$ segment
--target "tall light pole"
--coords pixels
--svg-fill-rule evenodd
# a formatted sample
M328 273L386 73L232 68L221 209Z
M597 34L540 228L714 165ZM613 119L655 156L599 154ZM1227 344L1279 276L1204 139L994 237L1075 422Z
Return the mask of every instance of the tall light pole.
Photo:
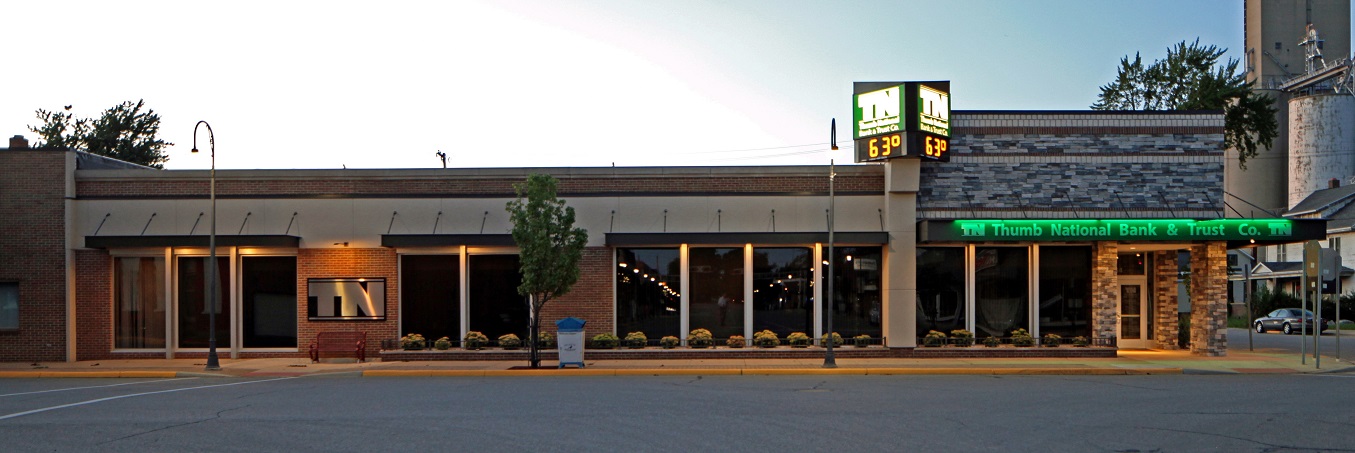
M200 120L195 126L194 135L194 145L190 152L197 153L198 149L196 145L198 126L206 126L209 133L209 148L211 161L209 197L211 201L208 276L209 283L208 294L209 332L209 348L205 370L210 371L221 370L216 347L216 335L215 316L218 292L216 286L218 276L215 244L216 240L215 227L216 204L215 195L214 134L209 123Z
M827 292L827 308L825 316L826 331L824 368L836 368L835 356L833 346L833 326L832 322L835 298L834 289L834 232L835 212L834 199L835 170L832 158L830 160L829 185L828 245ZM830 137L830 150L837 150L835 118L831 122Z

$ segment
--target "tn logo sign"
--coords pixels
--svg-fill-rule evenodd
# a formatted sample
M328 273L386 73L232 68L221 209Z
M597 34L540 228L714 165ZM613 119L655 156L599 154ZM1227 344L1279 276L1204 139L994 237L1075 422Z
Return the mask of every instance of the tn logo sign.
M898 117L900 108L900 87L896 86L882 90L857 95L858 105L861 111L861 120L863 124L874 121Z

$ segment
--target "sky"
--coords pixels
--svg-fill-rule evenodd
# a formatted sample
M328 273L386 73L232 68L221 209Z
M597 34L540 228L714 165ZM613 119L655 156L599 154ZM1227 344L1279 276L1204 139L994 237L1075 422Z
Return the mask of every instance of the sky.
M789 165L850 163L851 94L853 81L951 80L952 107L957 110L1084 110L1095 101L1100 86L1114 79L1119 58L1139 52L1147 62L1164 57L1169 46L1187 39L1228 49L1227 58L1243 57L1243 1L972 0L928 1L689 0L327 1L270 1L219 2L71 1L10 2L1 8L0 42L8 43L0 101L0 134L36 137L27 127L38 123L34 110L71 108L77 116L93 117L117 103L142 99L161 117L160 137L172 143L166 169L205 169L212 165L207 153L191 154L196 122L206 120L215 134L217 169L440 168L438 150L448 155L448 168L715 165ZM841 151L828 151L830 120L837 118ZM199 148L207 150L205 129L198 134Z

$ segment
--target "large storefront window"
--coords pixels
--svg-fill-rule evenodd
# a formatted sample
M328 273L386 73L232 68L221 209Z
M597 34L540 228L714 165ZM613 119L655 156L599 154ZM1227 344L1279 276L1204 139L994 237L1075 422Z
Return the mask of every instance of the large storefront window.
M975 318L976 336L981 337L995 336L1006 337L1016 328L1028 329L1029 281L1028 270L1028 249L1024 247L976 247L975 258Z
M518 255L472 255L468 257L469 311L469 329L481 332L493 340L504 334L513 333L524 339L528 338L529 322L530 314L526 296L518 295L517 288L522 282Z
M164 257L121 257L114 260L115 283L114 298L114 348L164 348L166 339L166 316L167 305L165 300Z
M1092 337L1091 321L1091 295L1092 249L1085 246L1046 246L1039 248L1039 305L1038 309L1039 329L1040 334L1056 334L1066 338L1078 336Z
M881 276L882 247L834 247L834 289L835 297L832 330L838 332L845 340L863 334L879 338L882 332Z
M686 336L680 330L680 265L679 248L660 248L656 249L617 249L617 265L616 274L617 304L616 311L618 336L639 330L652 339L670 335L680 337Z
M210 257L179 257L177 262L178 328L179 348L207 348L209 344L209 318L207 290L209 286L208 267ZM230 343L230 287L224 283L229 282L229 257L217 257L217 276L216 284L217 294L215 317L216 344L218 348L228 347Z
M246 348L297 348L297 309L298 305L297 284L297 259L293 256L243 256L241 260L242 310L242 346Z
M812 303L813 255L811 248L755 248L753 254L753 331L770 330L783 337L793 332L811 333L813 309Z
M929 331L935 330L948 334L953 330L966 328L965 293L965 249L961 247L918 247L917 252L917 280L918 290L917 313L917 334L922 337Z
M704 328L710 330L715 338L727 338L733 335L743 335L744 314L743 287L744 274L743 270L744 250L741 246L728 248L689 248L690 278L690 325L691 329Z
M433 340L446 336L453 339L461 337L460 316L460 257L456 255L403 255L400 262L401 320L401 335L416 333Z

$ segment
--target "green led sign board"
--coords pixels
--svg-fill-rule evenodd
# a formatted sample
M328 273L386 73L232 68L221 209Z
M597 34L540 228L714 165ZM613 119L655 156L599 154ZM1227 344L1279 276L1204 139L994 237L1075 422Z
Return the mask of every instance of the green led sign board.
M950 121L950 81L929 82L858 82L854 84L853 109L853 131L857 162L879 161L902 157L914 157L943 162L949 161Z
M1325 235L1325 224L1320 220L1313 222L1296 221L1291 219L1217 219L1205 220L1183 219L1071 219L1020 220L1005 219L1001 220L974 220L928 221L925 241L997 242L1004 241L1251 241L1289 241L1307 239L1315 234L1319 238Z

